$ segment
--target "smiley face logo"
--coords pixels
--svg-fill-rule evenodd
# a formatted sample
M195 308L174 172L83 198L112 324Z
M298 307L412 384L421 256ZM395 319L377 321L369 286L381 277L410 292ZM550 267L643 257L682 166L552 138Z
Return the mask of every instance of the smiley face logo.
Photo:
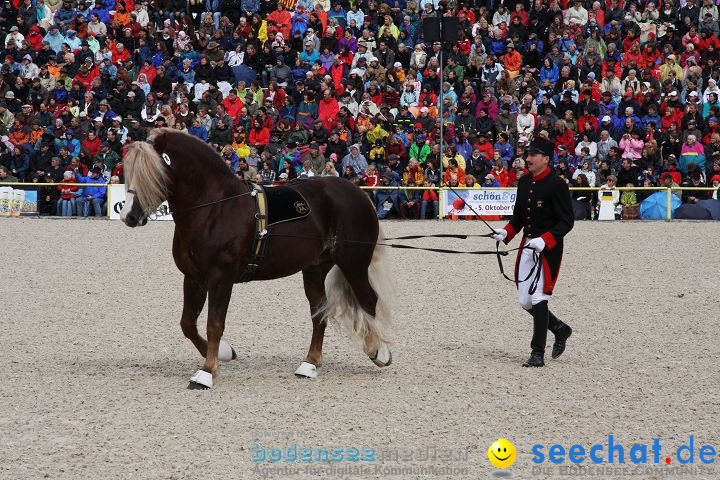
M516 450L513 444L502 437L491 445L488 451L488 458L493 465L499 468L506 468L510 466L514 463L516 456Z

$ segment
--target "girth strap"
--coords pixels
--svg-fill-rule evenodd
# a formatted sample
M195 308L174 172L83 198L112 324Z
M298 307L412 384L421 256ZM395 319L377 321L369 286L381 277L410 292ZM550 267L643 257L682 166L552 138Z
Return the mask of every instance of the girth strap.
M255 222L255 233L252 246L250 250L251 255L248 263L239 280L240 283L252 281L257 269L263 261L268 241L267 221L268 217L268 208L267 197L264 189L261 185L253 183L251 185L253 189L249 194L255 199L256 211L254 216Z

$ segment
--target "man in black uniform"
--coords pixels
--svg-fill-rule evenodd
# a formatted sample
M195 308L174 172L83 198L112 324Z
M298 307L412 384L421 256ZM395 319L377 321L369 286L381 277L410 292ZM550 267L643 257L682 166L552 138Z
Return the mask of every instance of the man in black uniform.
M518 290L518 301L523 308L534 316L534 329L531 344L532 356L522 365L528 367L544 367L544 355L548 329L556 335L551 358L558 358L565 349L566 342L573 330L548 311L548 302L558 276L562 259L564 237L574 226L574 216L567 183L550 170L548 165L554 149L554 143L542 137L538 137L529 145L526 163L529 173L518 180L517 195L512 218L503 229L495 230L494 238L507 244L522 229L523 235L515 269L515 277Z

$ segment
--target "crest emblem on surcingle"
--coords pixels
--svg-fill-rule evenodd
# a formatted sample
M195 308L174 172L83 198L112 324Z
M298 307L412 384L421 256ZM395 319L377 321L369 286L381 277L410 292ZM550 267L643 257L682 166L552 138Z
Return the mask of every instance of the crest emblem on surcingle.
M538 200L536 204L537 209L538 208L542 208L543 204L542 206L542 200Z
M308 205L303 201L297 201L293 204L295 209L298 214L304 214L308 212Z

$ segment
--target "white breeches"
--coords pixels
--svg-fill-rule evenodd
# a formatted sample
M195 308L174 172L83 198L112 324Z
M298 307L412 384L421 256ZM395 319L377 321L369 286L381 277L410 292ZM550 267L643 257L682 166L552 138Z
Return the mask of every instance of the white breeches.
M539 262L536 268L540 270L540 276L534 293L530 295L529 291L538 270L533 271L532 275L525 281L535 264L534 257L532 249L523 249L519 260L518 277L518 301L521 307L526 310L530 310L532 306L544 301L549 300L550 297L544 293L544 272L542 268L542 264Z

